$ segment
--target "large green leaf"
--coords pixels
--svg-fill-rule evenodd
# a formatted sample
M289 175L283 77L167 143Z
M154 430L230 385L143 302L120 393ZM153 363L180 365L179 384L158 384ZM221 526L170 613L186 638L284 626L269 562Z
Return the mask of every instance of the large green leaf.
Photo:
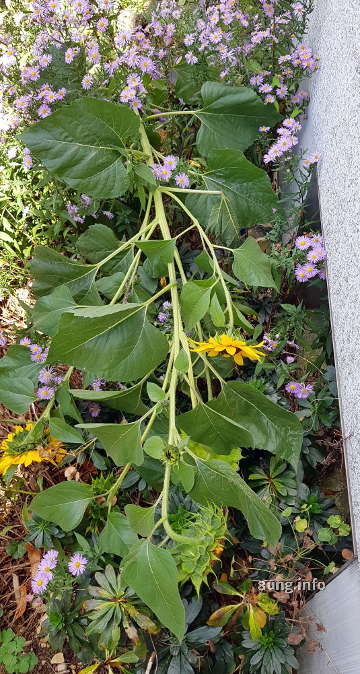
M0 377L2 376L13 375L15 370L17 378L21 379L26 378L32 380L34 383L37 382L37 375L42 366L42 365L31 361L31 353L28 347L20 345L13 345L8 348L6 355L0 359Z
M51 435L57 439L63 442L68 443L83 444L83 439L81 433L71 426L66 423L63 419L55 417L51 417L49 424Z
M267 450L286 460L296 468L301 448L303 434L301 424L295 415L277 405L250 385L239 381L232 381L225 385L221 394L215 399L207 403L198 404L193 410L178 417L178 425L183 430L195 441L208 445L218 453L228 454L233 447L254 447Z
M211 191L220 191L221 195L192 194L187 196L186 203L197 219L211 232L227 245L232 246L240 243L239 236L241 229L257 224L272 221L274 216L273 208L281 209L275 193L272 189L270 180L265 171L257 167L246 159L242 153L236 150L216 150L210 154L208 164L208 172L204 174L204 179L207 189Z
M265 105L251 88L229 86L216 82L206 82L201 89L203 108L194 113L202 123L197 136L197 146L200 153L207 156L213 149L229 149L244 150L250 146L259 134L259 126L263 125L272 126L282 119L273 106Z
M35 401L34 390L34 385L30 379L24 377L20 379L15 378L13 373L12 375L0 376L0 401L5 407L18 414L22 414L27 411L31 403Z
M5 407L18 414L26 413L31 403L35 401L34 388L41 365L32 362L30 358L30 352L27 347L19 345L12 345L8 350L5 356L0 359L0 401Z
M128 140L131 144L138 135L139 125L139 118L127 105L117 105L106 101L89 98L78 99L68 106L63 107L31 127L21 135L24 144L37 154L49 172L73 188L98 198L114 198L125 193L129 185L126 167L123 162L123 152Z
M131 527L127 518L122 514L118 512L112 511L109 515L104 528L99 536L99 544L102 552L106 552L111 554L115 554L123 557L128 554L130 548L137 542L138 538Z
M167 265L172 262L176 248L176 243L175 239L170 239L168 240L155 240L151 241L137 242L137 246L147 257L147 263L144 268L153 277L158 277L167 275L168 270Z
M181 294L181 302L182 316L187 329L191 329L202 319L209 309L212 288L216 285L217 279L213 278L196 281L189 281L183 286Z
M143 462L143 453L140 441L140 421L126 424L79 424L78 428L84 428L96 436L104 447L107 453L113 460L117 466L123 466L130 462L140 466Z
M251 286L271 287L278 289L277 284L272 273L272 264L271 260L261 249L257 242L253 237L249 236L241 246L233 251L234 257L233 272L238 279Z
M43 519L53 522L59 526L65 531L71 531L80 523L87 507L93 497L92 486L74 481L67 481L55 485L36 495L32 501L30 507L33 512Z
M58 286L51 294L42 296L38 299L32 311L33 327L37 330L51 336L55 334L62 314L76 306L76 303L67 285Z
M98 263L117 249L122 244L115 235L112 229L100 223L96 223L86 229L86 230L77 240L76 247L83 257L93 263Z
M178 588L176 564L169 550L159 548L145 540L135 545L128 555L122 562L122 574L123 582L130 586L140 598L156 615L163 625L169 629L181 642L185 631L185 613Z
M57 334L53 338L48 357L49 362L61 362L91 371L97 376L103 377L110 381L134 381L140 378L163 361L168 351L168 344L165 336L147 321L145 309L139 304L128 303L95 307L88 307L75 310L62 316Z
M100 402L113 409L131 413L132 414L141 416L146 413L147 409L148 409L141 399L141 396L144 380L127 389L121 390L114 390L98 391L79 389L75 389L71 390L72 395L76 398L83 400L87 400L95 402Z
M124 509L132 529L141 536L148 537L154 528L155 505L150 507L143 507L132 504L127 504Z
M72 295L75 296L88 291L94 280L97 268L96 265L86 265L77 263L47 247L37 246L34 251L34 255L30 265L31 273L34 280L33 288L37 295L46 295L59 286L64 285L68 288Z
M195 461L197 469L194 486L190 493L192 498L202 504L206 504L210 501L222 506L228 506L236 508L242 512L248 523L249 529L253 537L265 540L272 545L277 542L281 534L281 527L278 520L265 504L252 490L240 476L228 463L214 459L206 461L197 457Z

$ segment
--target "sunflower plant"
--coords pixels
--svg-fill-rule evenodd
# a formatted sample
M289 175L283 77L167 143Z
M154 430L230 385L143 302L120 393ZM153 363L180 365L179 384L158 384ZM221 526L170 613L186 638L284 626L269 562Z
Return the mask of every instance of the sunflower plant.
M248 308L239 302L239 294L252 286L265 288L270 293L279 291L279 278L270 258L244 228L282 214L282 207L265 171L252 163L242 153L256 141L260 122L274 128L282 116L249 88L206 81L191 107L141 114L124 105L85 95L29 127L21 140L53 177L80 193L117 204L128 194L139 205L139 222L128 237L120 239L112 228L96 222L81 234L71 257L42 246L35 249L31 267L37 301L31 313L33 330L49 341L45 366L69 368L32 429L19 427L2 443L2 471L13 465L62 460L67 443L80 450L105 452L107 465L116 468L116 476L100 495L89 484L69 479L38 493L31 503L31 511L68 532L78 528L91 502L102 502L107 517L98 539L104 553L119 554L122 587L131 587L138 597L180 641L185 634L185 616L178 585L189 578L198 590L210 570L220 544L226 537L226 515L228 506L240 510L252 536L274 546L281 534L280 520L241 477L232 451L245 447L266 450L297 468L303 433L299 419L246 382L256 363L266 358L261 331ZM40 366L33 362L27 345L11 347L4 359L0 383L0 400L21 415L35 399L34 377ZM197 133L197 161L188 162L161 152L161 126L175 115L190 121ZM169 497L174 483L209 514L203 528L196 526L199 516L181 531L174 529L169 516ZM114 507L118 496L136 471L158 494L147 507L128 503L123 512ZM188 264L182 238L189 230L196 239L199 254ZM88 402L108 410L105 420L84 417ZM171 183L171 173L178 164L191 175ZM23 375L21 386L10 378L15 365ZM106 387L88 388L93 380L106 382ZM78 372L82 373L82 386L72 384L79 381Z

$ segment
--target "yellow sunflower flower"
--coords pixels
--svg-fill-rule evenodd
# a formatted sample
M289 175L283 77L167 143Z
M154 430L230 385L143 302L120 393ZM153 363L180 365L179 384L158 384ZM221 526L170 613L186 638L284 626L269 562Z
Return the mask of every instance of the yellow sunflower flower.
M190 348L191 351L201 353L205 353L210 357L221 355L224 357L232 357L237 365L243 365L245 357L253 361L261 361L266 354L259 350L265 342L261 342L255 345L247 345L246 341L239 339L237 339L225 334L216 337L209 337L208 341L204 342L200 342L190 339L190 341L195 345Z
M0 474L4 475L11 466L23 465L27 467L33 463L40 463L46 461L53 463L53 464L60 463L66 452L61 442L50 435L49 429L45 430L43 438L35 442L30 439L28 445L26 442L26 437L33 428L35 424L29 423L24 426L15 426L13 432L9 433L5 439L0 444Z

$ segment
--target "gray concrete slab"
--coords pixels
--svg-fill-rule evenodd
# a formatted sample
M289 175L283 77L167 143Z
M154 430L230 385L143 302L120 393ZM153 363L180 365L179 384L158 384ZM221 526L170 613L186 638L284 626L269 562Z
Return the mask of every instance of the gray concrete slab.
M360 139L360 0L315 0L315 9L312 16L306 41L321 58L320 69L311 79L308 87L311 97L308 118L302 138L302 147L321 154L321 160L318 166L318 183L321 220L328 256L328 281L331 316L346 459L355 543L358 553L360 549L360 282ZM357 672L360 672L360 660Z

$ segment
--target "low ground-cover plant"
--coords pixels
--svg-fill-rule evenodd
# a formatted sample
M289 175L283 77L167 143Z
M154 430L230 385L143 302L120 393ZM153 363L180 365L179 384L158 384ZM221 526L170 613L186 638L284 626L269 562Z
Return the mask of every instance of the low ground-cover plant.
M45 601L47 617L44 627L55 650L68 643L90 673L102 666L136 672L149 671L146 663L156 650L160 672L234 671L242 657L246 672L288 671L296 665L281 604L288 600L259 590L256 584L276 574L292 582L309 574L307 561L315 558L317 570L329 569L331 550L336 561L349 528L318 489L305 485L304 468L312 481L322 454L317 444L319 430L330 428L336 420L334 379L329 367L331 347L322 309L313 313L291 295L297 282L307 281L322 292L326 252L315 228L303 221L303 201L316 157L292 156L308 96L298 89L300 79L317 68L317 61L305 45L293 43L304 29L311 3L267 2L179 8L174 2L157 5L147 25L119 31L116 5L105 0L93 4L80 0L69 3L35 3L30 15L31 26L18 49L28 55L35 39L34 63L18 60L9 43L2 64L10 85L6 96L10 127L26 127L15 141L24 145L24 165L36 164L52 180L58 195L68 196L67 214L81 232L60 251L37 246L30 262L36 303L28 309L28 327L0 361L0 402L18 416L1 444L0 468L5 494L16 497L30 476L33 495L26 509L27 540L49 549L32 578L32 601ZM280 194L273 162L280 159L287 179L295 176L300 189L291 199ZM20 76L23 89L15 91L10 79ZM51 487L46 476L51 467L57 477ZM32 405L33 421L24 421ZM26 110L14 120L13 109Z

